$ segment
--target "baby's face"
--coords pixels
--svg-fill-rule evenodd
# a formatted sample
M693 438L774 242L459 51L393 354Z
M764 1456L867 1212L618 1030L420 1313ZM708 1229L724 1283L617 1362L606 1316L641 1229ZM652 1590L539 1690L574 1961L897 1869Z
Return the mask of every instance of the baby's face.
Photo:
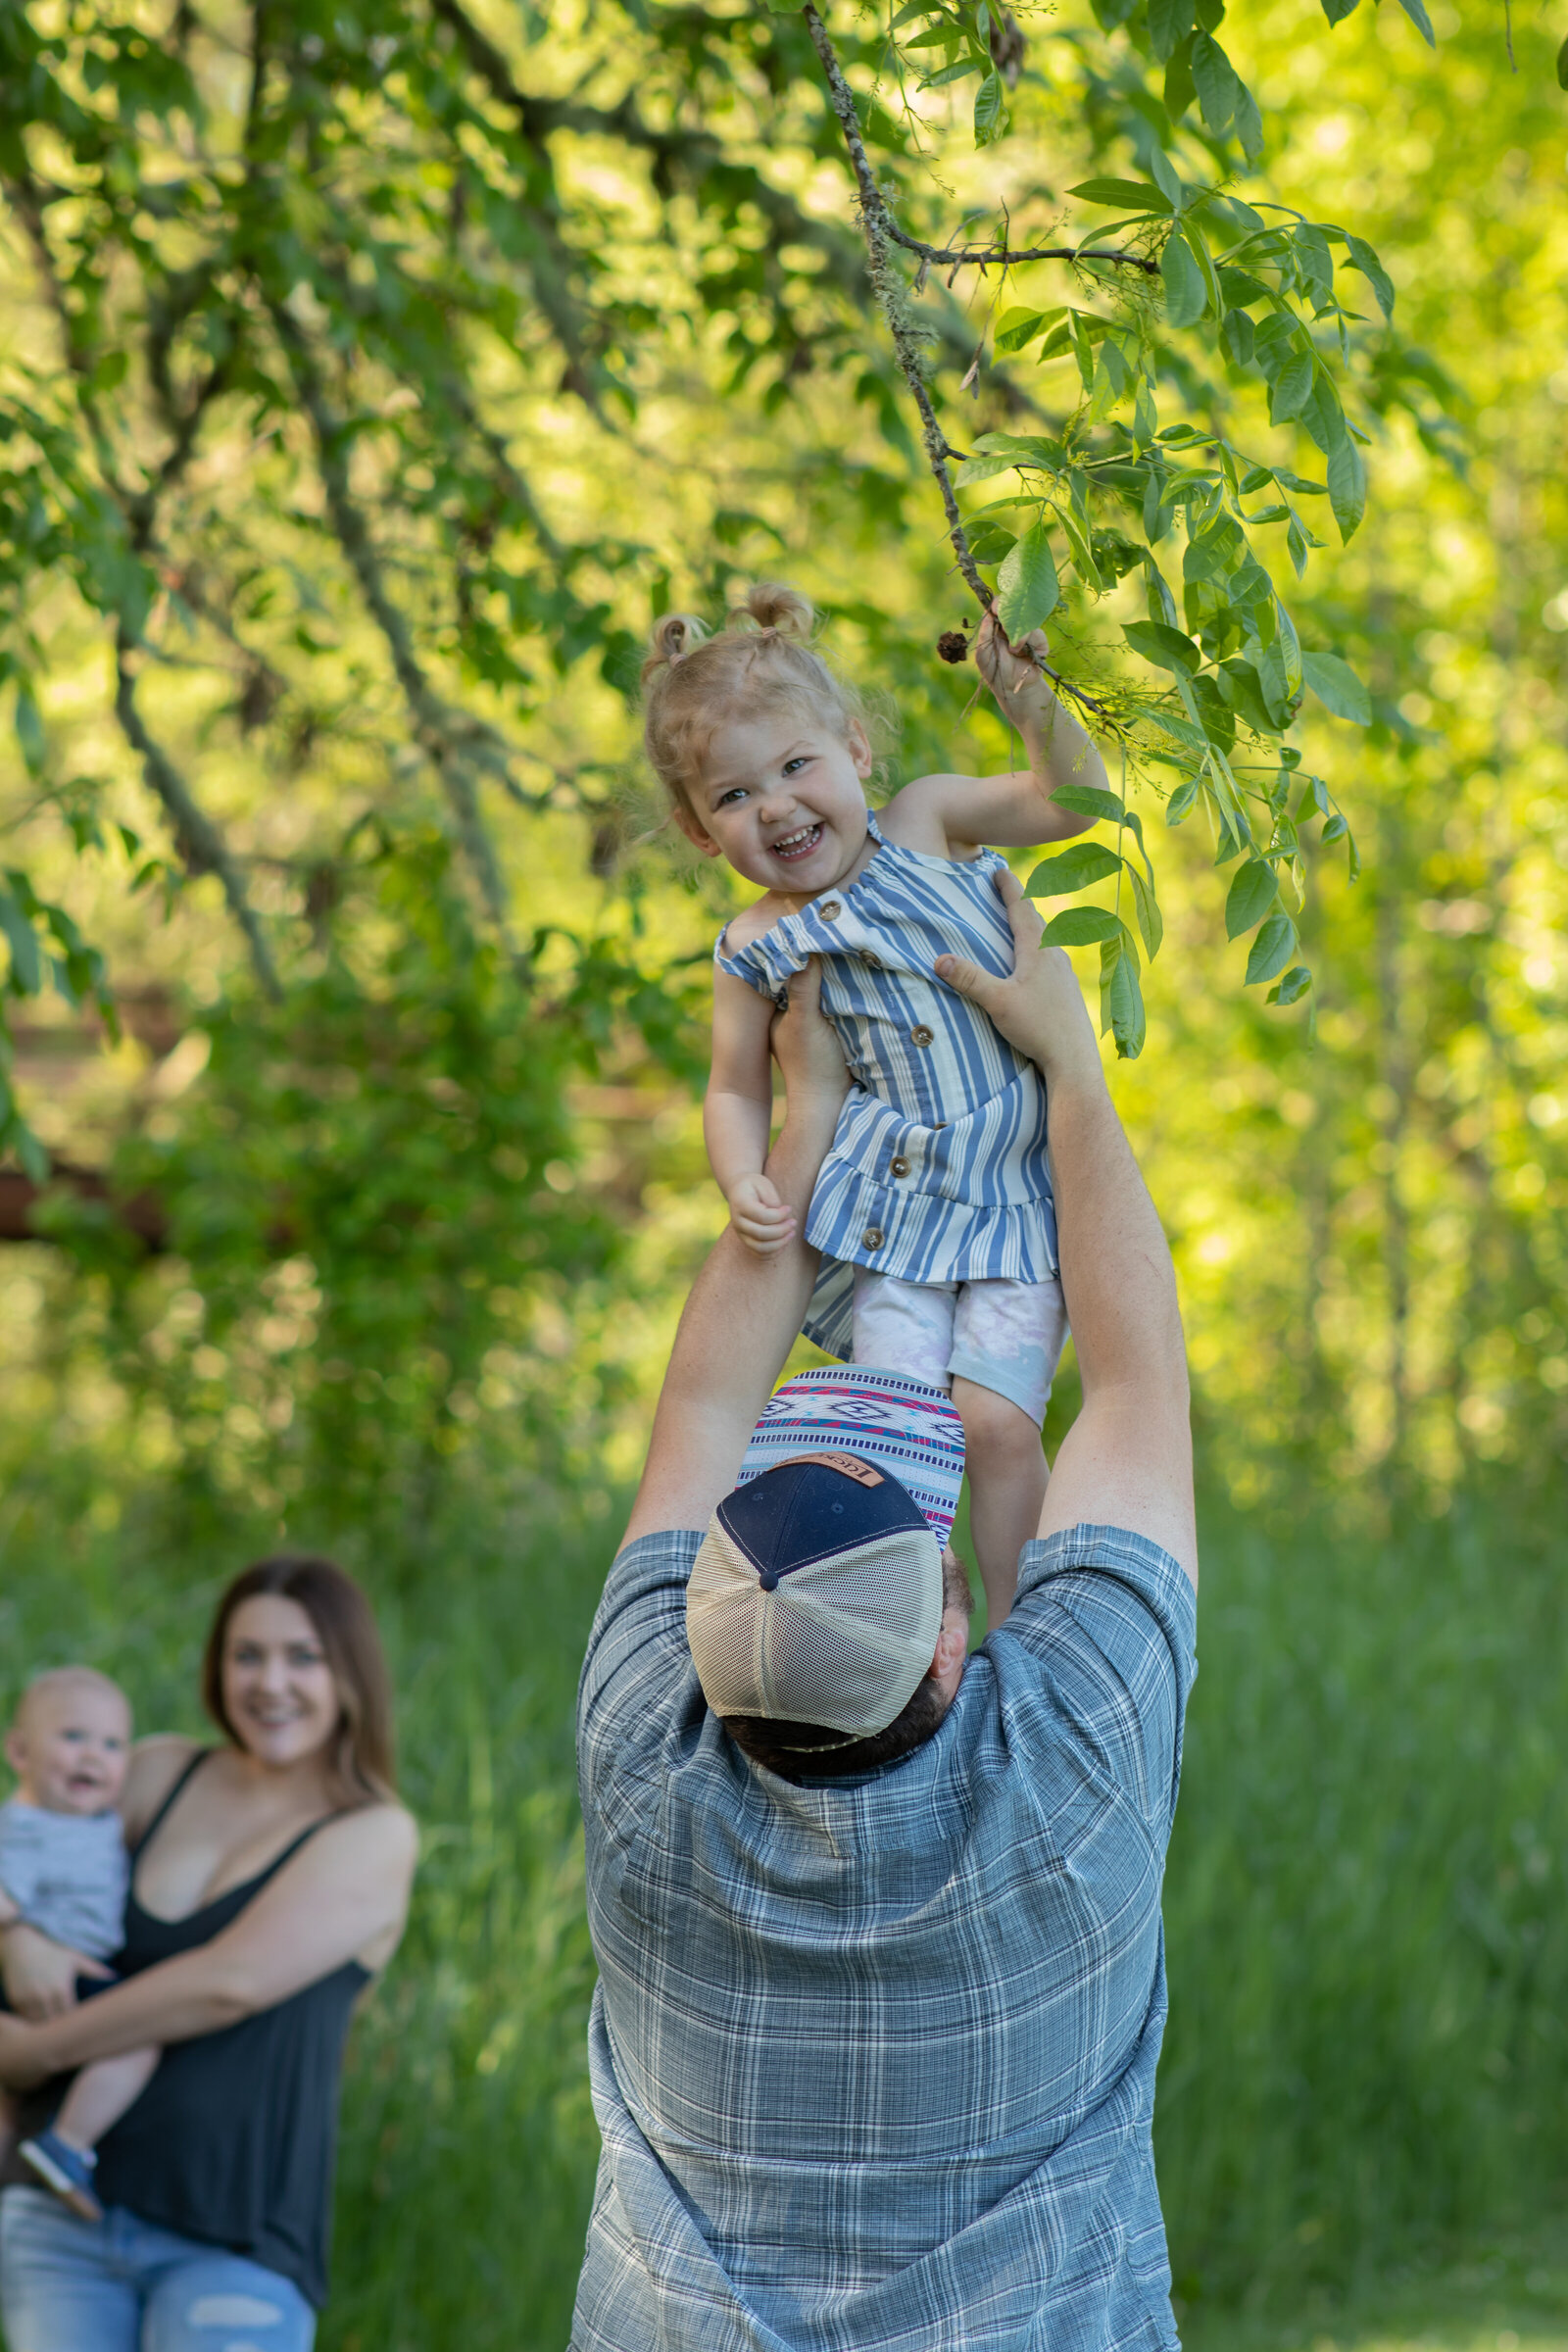
M824 720L802 710L723 725L713 734L688 808L676 812L684 830L699 847L723 856L736 871L770 890L808 897L844 881L866 846L865 779L873 766L870 748L860 728L852 726L848 741Z
M127 1700L111 1684L83 1679L29 1692L6 1745L8 1758L19 1776L25 1800L46 1811L82 1815L100 1814L116 1804L123 1785L129 1758L132 1724Z

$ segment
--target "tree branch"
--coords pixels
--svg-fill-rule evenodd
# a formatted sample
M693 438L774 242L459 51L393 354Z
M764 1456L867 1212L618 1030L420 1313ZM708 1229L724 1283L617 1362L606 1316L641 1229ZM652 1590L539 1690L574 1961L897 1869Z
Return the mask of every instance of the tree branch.
M408 621L391 597L364 516L352 493L340 423L331 412L314 353L291 314L263 290L274 326L288 358L315 436L326 503L335 535L355 576L368 609L386 645L410 714L415 738L437 772L486 908L513 956L507 888L479 807L468 760L484 760L480 733L471 720L465 723L473 740L465 748L454 739L451 713L424 674Z
M913 316L908 289L889 251L890 241L909 242L897 236L891 215L867 158L853 96L836 52L813 0L808 0L803 13L827 82L831 104L842 129L858 185L858 200L868 255L868 272L875 297L889 328L898 362L919 414L928 465L938 487L957 566L984 613L994 612L994 600L973 557L947 466L949 448L926 383L921 347L929 336ZM1038 664L1056 691L1096 716L1116 735L1124 732L1114 714L1102 704L1042 662Z
M245 937L261 985L274 1002L283 995L260 921L248 899L240 871L219 828L200 808L169 755L149 732L136 706L133 661L137 648L123 621L117 630L115 712L126 740L141 760L145 781L171 816L182 860L191 875L211 873L220 878L228 906Z

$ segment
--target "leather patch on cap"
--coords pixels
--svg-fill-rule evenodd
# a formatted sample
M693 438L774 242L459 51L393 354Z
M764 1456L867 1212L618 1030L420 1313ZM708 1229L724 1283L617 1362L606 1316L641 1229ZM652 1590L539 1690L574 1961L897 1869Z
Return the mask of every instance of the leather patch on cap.
M862 1458L847 1452L825 1451L791 1457L796 1460L822 1464L867 1488L875 1488L884 1483L884 1474Z

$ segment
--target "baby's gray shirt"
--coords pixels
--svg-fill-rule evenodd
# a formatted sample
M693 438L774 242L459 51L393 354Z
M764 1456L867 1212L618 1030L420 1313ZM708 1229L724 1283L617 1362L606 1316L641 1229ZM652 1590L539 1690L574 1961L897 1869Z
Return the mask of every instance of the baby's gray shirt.
M130 1864L119 1815L114 1811L88 1816L52 1812L14 1798L0 1804L0 1884L26 1922L59 1942L96 1959L104 1959L121 1949Z

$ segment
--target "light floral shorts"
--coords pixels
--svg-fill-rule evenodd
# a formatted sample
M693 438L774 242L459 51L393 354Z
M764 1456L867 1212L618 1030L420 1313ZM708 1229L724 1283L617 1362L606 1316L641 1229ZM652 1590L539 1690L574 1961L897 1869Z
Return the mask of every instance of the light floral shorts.
M854 1363L892 1370L946 1392L957 1376L995 1392L1017 1405L1041 1426L1068 1327L1061 1283L997 1279L949 1284L920 1285L857 1265L854 1292Z

